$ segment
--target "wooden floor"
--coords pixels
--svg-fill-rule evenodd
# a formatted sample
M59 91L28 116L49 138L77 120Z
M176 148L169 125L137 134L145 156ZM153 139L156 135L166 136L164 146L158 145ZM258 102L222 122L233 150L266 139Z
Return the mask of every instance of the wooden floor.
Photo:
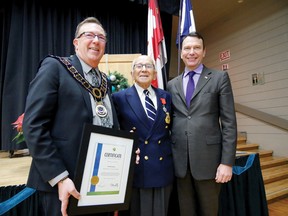
M8 157L10 156L8 152L6 152L0 151L0 162L1 166L0 171L0 186L18 185L26 183L30 165L31 161L31 157L28 155L28 151L23 150L19 151L21 150L15 152L12 158Z
M12 158L8 157L11 155L9 153L4 151L0 151L0 162L1 166L0 171L0 186L19 185L24 184L26 183L30 165L31 161L31 157L29 155L27 151L23 150L19 151L17 151L14 153ZM288 198L285 198L280 200L276 202L274 202L268 205L269 211L269 216L287 216L288 214Z
M269 216L287 216L288 214L288 198L284 198L286 199L282 199L276 202L274 202L268 205L269 211Z

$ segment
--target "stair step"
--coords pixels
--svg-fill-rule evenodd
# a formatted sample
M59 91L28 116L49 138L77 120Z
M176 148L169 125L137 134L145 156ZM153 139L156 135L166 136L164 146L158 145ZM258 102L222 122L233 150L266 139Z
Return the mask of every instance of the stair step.
M264 150L256 149L258 150L254 149L256 150L250 150L246 151L249 152L258 153L260 158L269 157L271 157L273 155L273 151L271 150Z
M288 178L288 164L283 165L279 166L263 169L262 170L262 174L264 182L264 184L266 184L277 181L283 179Z
M253 150L251 149L255 150L253 149L258 149L259 147L259 145L257 144L237 144L237 150L242 151Z
M265 187L266 197L268 204L280 199L281 198L288 197L288 178L274 182L265 184L264 187Z
M241 136L238 133L237 144L237 152L236 156L248 155L252 153L258 153L259 155L261 169L265 190L267 202L268 204L284 198L288 197L288 158L282 157L273 157L273 150L267 150L259 149L259 144L255 144L247 143L247 139L246 136Z
M245 144L246 142L246 137L244 137L238 136L237 140L237 144Z
M288 158L282 157L276 157L268 156L270 157L265 157L261 158L260 156L260 165L262 170L266 169L267 168L276 167L274 166L279 166L283 165L288 164Z

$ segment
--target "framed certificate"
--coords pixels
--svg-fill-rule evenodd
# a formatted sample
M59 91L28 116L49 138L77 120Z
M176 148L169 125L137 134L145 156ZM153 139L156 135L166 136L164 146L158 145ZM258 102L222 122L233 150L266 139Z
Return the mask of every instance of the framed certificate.
M130 198L131 198L133 175L136 156L135 152L137 147L136 143L137 141L137 134L93 125L87 124L84 127L74 182L76 189L81 193L81 198L78 200L71 196L69 202L68 211L68 215L75 215L90 214L104 212L112 212L116 210L125 210L129 208Z

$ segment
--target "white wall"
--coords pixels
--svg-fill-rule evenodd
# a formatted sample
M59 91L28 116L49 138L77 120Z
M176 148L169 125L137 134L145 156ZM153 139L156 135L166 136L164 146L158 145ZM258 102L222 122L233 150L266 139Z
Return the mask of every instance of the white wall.
M206 66L218 69L222 69L222 64L229 64L229 70L228 71L231 78L235 102L282 118L288 120L288 0L255 0L247 2L236 11L232 11L230 15L224 17L200 32L204 36L207 49L207 55L204 62ZM274 150L274 156L288 156L288 132L284 130L276 128L239 113L237 113L238 127L238 131L246 131L247 135L248 143L258 143L261 148ZM252 84L252 74L258 74L264 77L263 84L255 85ZM219 61L219 53L226 50L230 50L231 58L223 62ZM177 59L177 50L174 48L174 61L170 61L175 65L170 67L175 73L169 76L175 76ZM175 45L175 41L172 36L172 42L171 49ZM175 18L174 25L178 26L178 18Z

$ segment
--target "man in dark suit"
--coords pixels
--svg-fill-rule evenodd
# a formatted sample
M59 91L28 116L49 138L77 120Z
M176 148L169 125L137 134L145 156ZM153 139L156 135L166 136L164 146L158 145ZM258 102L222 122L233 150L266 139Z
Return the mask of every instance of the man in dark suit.
M131 201L130 216L167 216L169 199L171 193L174 176L172 153L171 146L170 131L171 96L167 91L151 86L152 80L156 78L156 72L154 63L152 59L145 55L141 55L134 60L132 64L132 77L135 82L133 86L127 89L111 94L116 110L121 129L128 131L136 131L139 137L140 161L135 167L133 183L133 191ZM148 96L142 91L146 90L150 91Z
M204 66L202 62L206 52L203 37L198 33L194 32L183 38L181 46L181 58L185 65L185 69L183 73L168 82L167 89L172 94L172 144L175 172L177 179L177 186L181 216L217 216L218 212L218 197L220 192L221 184L230 181L232 176L232 167L235 160L237 137L237 128L232 89L229 77L227 72L210 69ZM193 93L189 92L194 89Z
M28 179L27 186L35 189L38 191L43 211L41 215L46 216L66 216L69 197L72 196L79 199L80 195L73 182L81 139L82 132L84 124L87 123L108 127L119 128L117 117L111 98L106 75L98 70L98 65L105 51L106 41L106 33L100 22L95 17L88 17L77 26L74 43L76 54L68 58L49 56L42 60L35 78L31 81L26 103L25 114L23 124L23 129L26 142L32 157L32 162ZM82 77L80 82L74 77L72 73L78 77ZM92 80L98 76L98 80L93 83Z

